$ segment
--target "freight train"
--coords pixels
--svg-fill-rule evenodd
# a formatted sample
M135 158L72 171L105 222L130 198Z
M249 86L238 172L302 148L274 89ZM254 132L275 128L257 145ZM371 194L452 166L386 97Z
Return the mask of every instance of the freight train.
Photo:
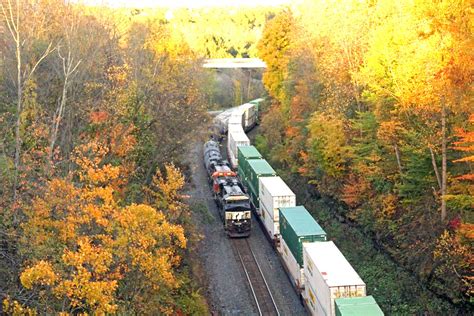
M228 162L222 158L218 142L211 140L204 144L203 153L204 151L204 163L212 190L214 199L218 207L220 216L223 222L224 228L229 237L249 237L251 229L251 213L250 200L238 178L236 173L232 171Z
M242 197L241 209L249 223L246 227L245 236L250 236L250 225L251 209L261 224L264 232L275 248L282 264L291 282L311 315L343 316L347 315L358 316L380 316L384 314L373 298L366 293L366 286L357 273L332 241L327 241L326 233L304 206L297 206L296 196L288 186L262 156L255 147L250 145L250 141L245 133L258 123L258 113L263 99L258 99L225 112L214 120L222 133L227 133L227 154L231 163L223 161L218 142L210 141L204 145L204 160L219 209L224 215L226 230L231 237L244 236L240 234L230 233L240 223L231 211L226 215L226 208L230 209L225 199L232 195Z

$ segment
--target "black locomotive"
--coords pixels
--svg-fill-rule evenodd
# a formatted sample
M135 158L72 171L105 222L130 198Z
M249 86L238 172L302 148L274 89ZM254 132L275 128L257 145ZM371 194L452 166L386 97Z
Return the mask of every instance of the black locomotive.
M250 200L235 172L230 167L229 163L222 158L218 142L211 140L204 144L204 164L206 168L210 184L212 188L214 199L219 209L219 213L223 221L224 227L229 237L246 237L250 235L251 227L251 215Z

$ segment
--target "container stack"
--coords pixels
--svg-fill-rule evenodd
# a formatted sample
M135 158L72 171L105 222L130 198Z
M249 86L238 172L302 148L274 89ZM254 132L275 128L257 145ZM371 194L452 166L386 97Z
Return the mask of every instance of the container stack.
M303 265L303 244L308 243L326 241L326 233L309 213L304 206L297 206L295 207L284 207L280 208L279 224L280 233L281 237L280 242L279 252L293 284L297 289L301 289L304 284Z
M233 169L235 170L238 167L238 163L237 152L239 146L249 146L250 144L250 140L242 129L242 127L240 132L234 131L229 125L228 142L228 156Z
M258 214L259 212L259 178L264 177L272 177L276 175L275 171L266 160L262 159L248 159L246 164L240 164L243 168L242 174L240 175L241 179L249 194L253 205Z
M280 177L277 176L273 177L259 177L259 204L260 208L259 215L260 216L268 234L272 240L280 233L279 228L279 208L284 207L292 207L296 206L296 196L287 185Z
M305 288L303 296L312 315L324 315L335 316L335 305L334 300L337 298L361 297L366 296L366 286L360 277L333 242L303 243Z
M228 124L228 156L233 168L238 169L238 173L242 186L249 195L252 207L256 212L265 232L274 243L286 271L297 292L301 294L307 309L311 315L338 316L382 316L383 312L371 296L366 296L366 285L340 251L332 241L327 241L326 233L304 206L296 206L296 196L254 146L250 146L250 142L245 132L257 124L258 111L263 99L257 99L238 107L226 116Z
M262 159L262 156L258 150L253 146L241 146L239 147L238 148L238 173L242 181L246 181L249 174L249 165L248 160L256 160Z
M236 130L235 129L239 128L243 130L243 110L239 107L238 106L230 115L228 121L228 128Z
M257 116L258 114L257 109L254 104L248 103L242 105L239 107L243 110L243 114L242 117L244 129L247 131L253 128L257 123Z
M259 98L249 102L249 103L254 105L256 106L257 114L260 111L261 103L263 103L264 99L263 98Z

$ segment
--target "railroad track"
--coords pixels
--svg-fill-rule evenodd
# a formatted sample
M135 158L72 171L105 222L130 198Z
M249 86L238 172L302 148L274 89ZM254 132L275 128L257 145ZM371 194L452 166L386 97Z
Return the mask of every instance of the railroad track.
M280 315L276 304L272 295L269 287L252 250L247 238L242 239L231 239L234 247L237 252L244 271L248 281L255 301L258 309L259 315L263 316L272 315Z

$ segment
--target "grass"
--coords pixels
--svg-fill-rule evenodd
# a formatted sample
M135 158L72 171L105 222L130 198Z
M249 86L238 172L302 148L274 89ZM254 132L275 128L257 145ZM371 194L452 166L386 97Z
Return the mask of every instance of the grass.
M206 203L201 201L196 201L198 202L192 202L190 205L190 209L191 209L193 213L197 214L203 224L210 224L215 223L216 219L210 212L208 207Z

